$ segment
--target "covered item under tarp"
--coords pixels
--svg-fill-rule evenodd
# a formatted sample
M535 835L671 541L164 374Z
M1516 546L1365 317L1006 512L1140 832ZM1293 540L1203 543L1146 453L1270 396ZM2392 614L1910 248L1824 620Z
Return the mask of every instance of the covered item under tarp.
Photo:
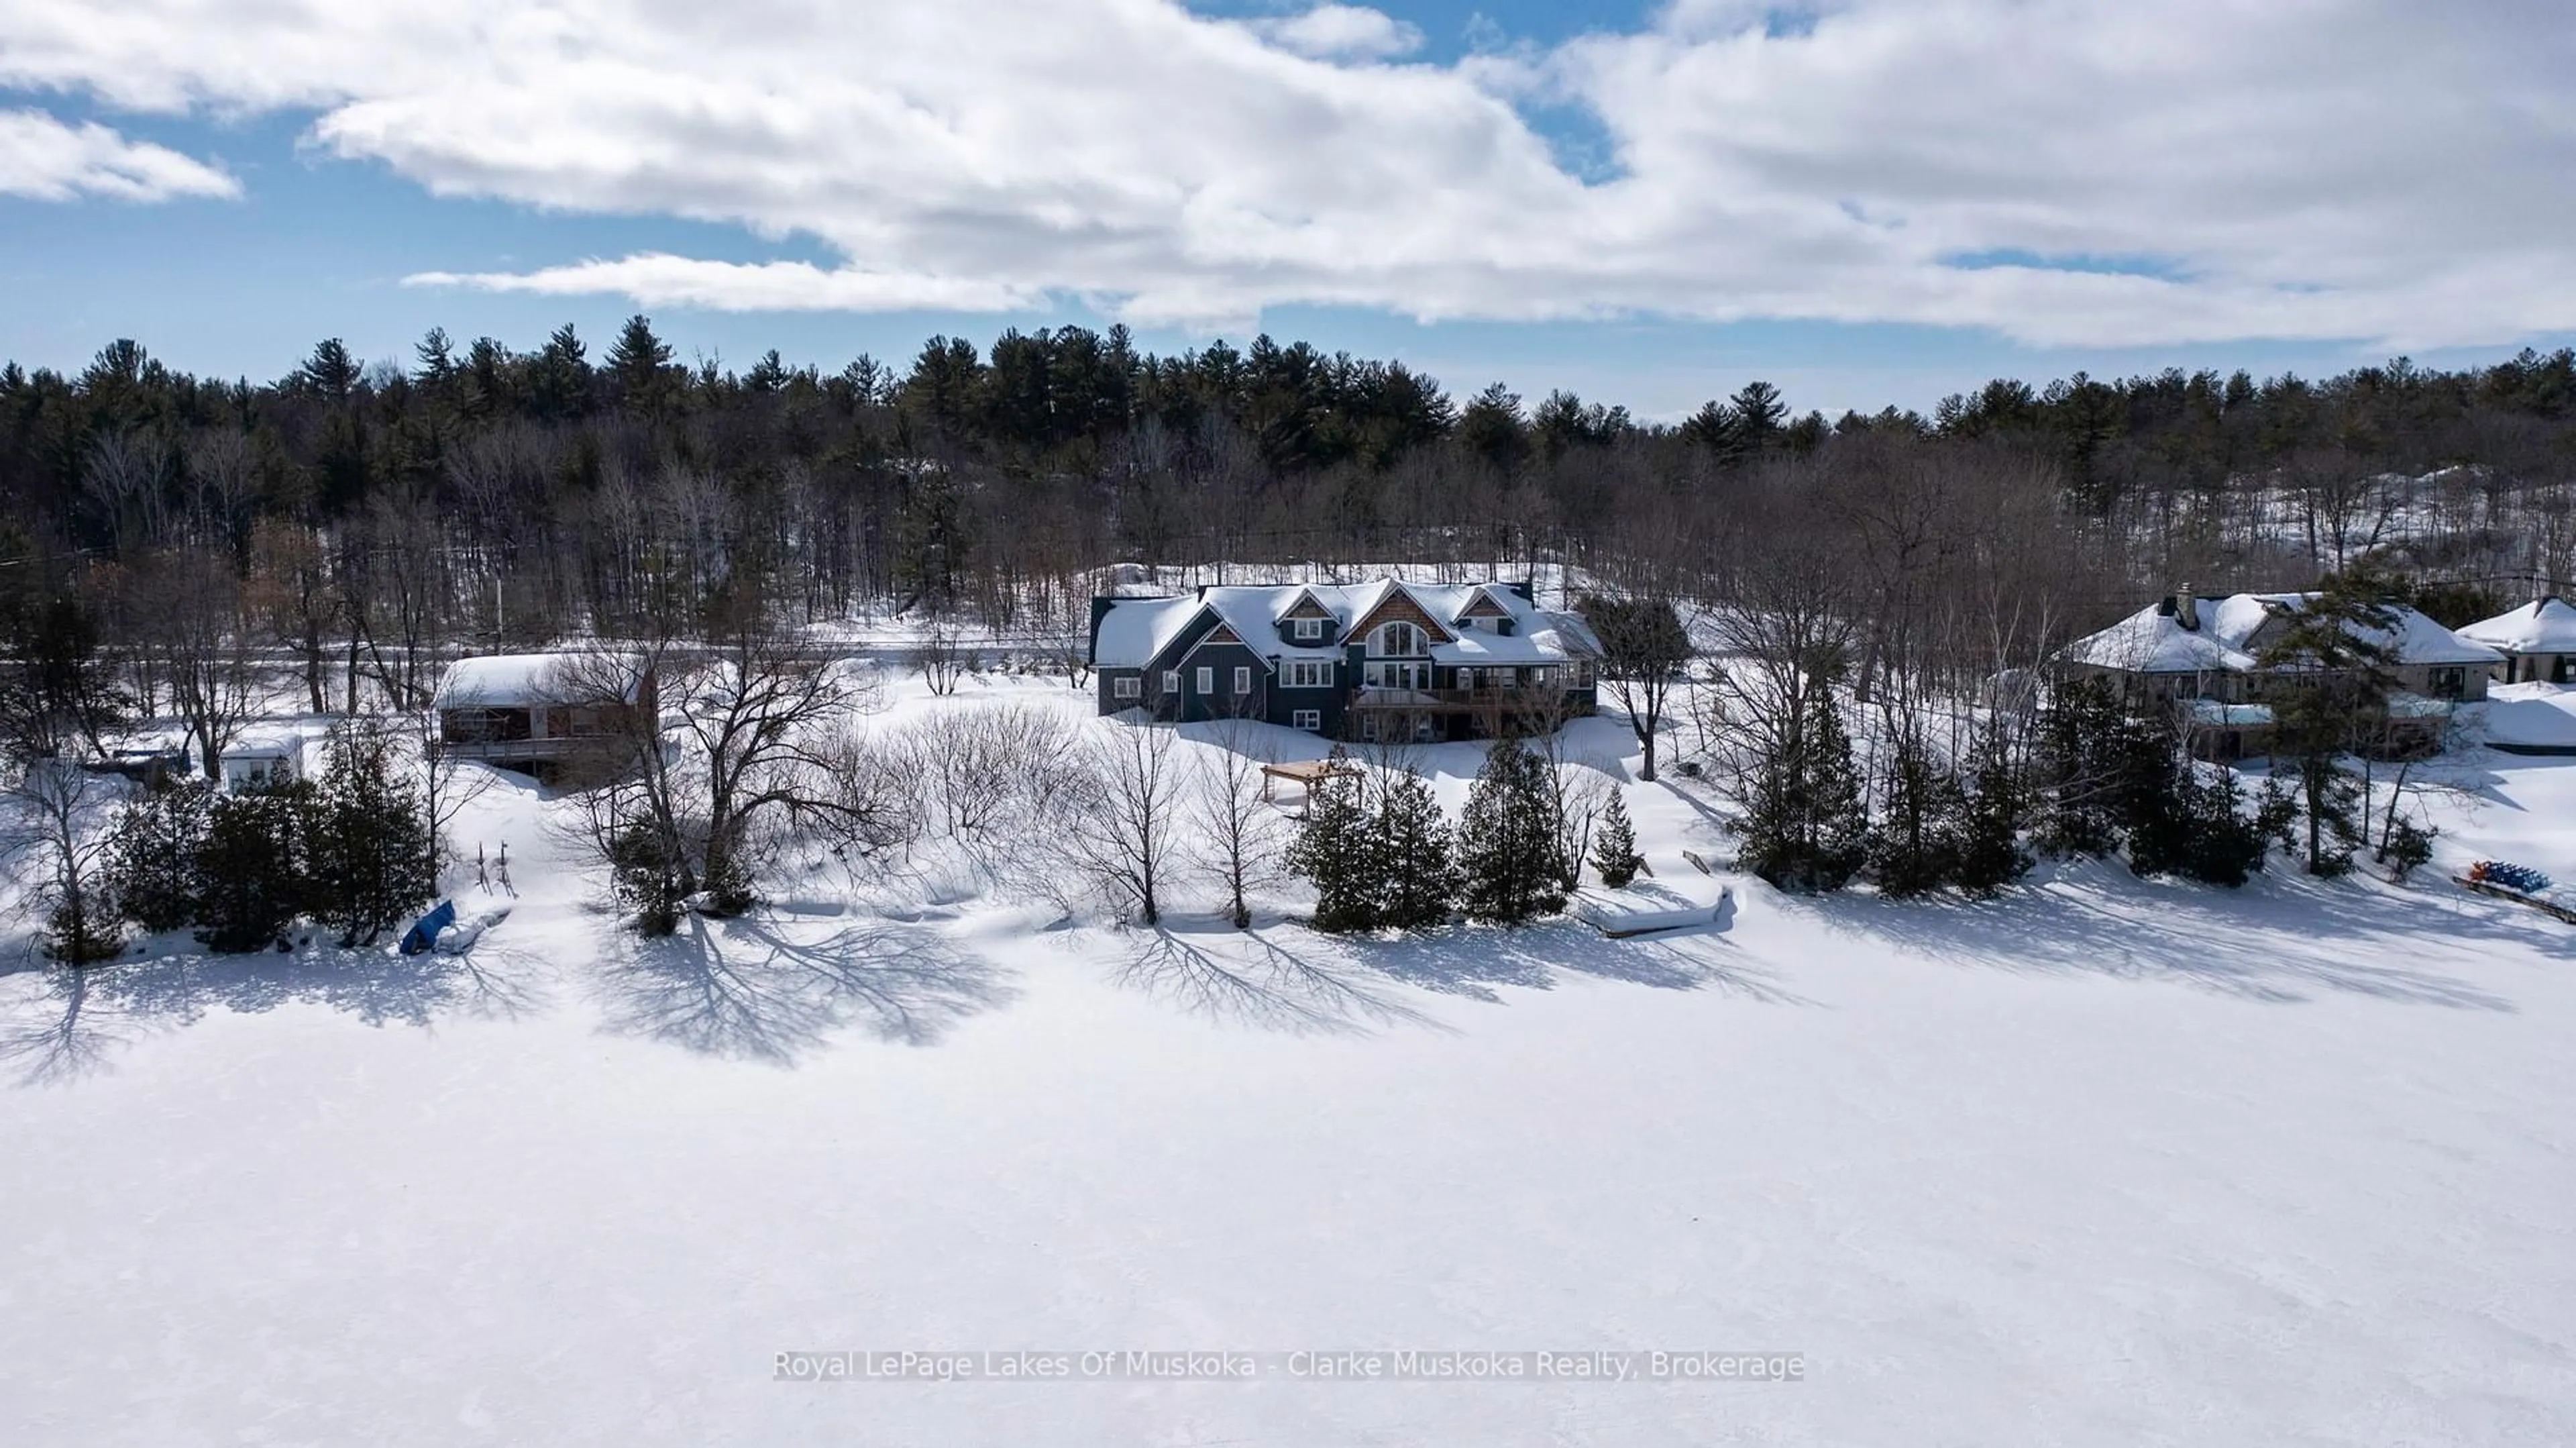
M455 923L456 911L452 901L441 901L437 906L420 918L405 936L399 946L403 955L415 955L427 952L433 947L440 933Z

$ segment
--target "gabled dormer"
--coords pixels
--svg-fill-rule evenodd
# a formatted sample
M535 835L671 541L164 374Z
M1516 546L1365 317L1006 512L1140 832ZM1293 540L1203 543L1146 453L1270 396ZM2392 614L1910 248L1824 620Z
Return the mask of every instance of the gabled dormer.
M1340 617L1319 599L1310 588L1301 588L1295 599L1277 616L1280 642L1292 646L1314 648L1331 647L1340 635Z
M1451 622L1456 628L1508 636L1515 632L1516 617L1513 611L1496 598L1491 587L1477 587L1469 601Z

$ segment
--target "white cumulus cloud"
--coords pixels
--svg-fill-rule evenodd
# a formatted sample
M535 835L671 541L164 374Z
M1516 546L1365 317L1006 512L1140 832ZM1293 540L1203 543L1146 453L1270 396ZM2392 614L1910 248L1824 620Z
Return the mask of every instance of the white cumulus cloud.
M1322 58L1388 59L1412 53L1424 43L1420 28L1370 7L1327 2L1292 16L1265 19L1254 23L1255 32L1300 55Z
M2139 345L2255 337L2348 338L2405 347L2506 342L2576 326L2576 34L2555 0L2494 0L2432 12L2409 0L1838 0L1805 6L1680 0L1637 29L1395 66L1420 38L1387 12L1331 3L1265 23L1206 18L1167 0L736 0L448 0L434 7L297 0L15 0L0 9L0 84L80 93L107 107L208 114L309 111L315 148L388 168L435 192L596 214L676 216L819 240L840 262L739 264L648 254L497 273L459 264L423 282L628 295L732 309L1013 306L1068 293L1138 322L1234 321L1286 303L1371 307L1434 320L1660 315L1976 325L2040 344Z
M181 197L234 197L241 192L238 182L223 171L158 144L130 141L112 129L95 123L70 125L41 110L0 110L0 193L48 201L67 201L86 196L138 202L156 202Z
M877 272L851 267L824 269L805 262L731 263L644 252L615 260L597 259L525 273L419 273L405 279L406 284L554 295L621 293L649 306L677 305L724 310L814 310L847 311L937 310L987 312L1032 309L1045 305L1044 292L967 278Z

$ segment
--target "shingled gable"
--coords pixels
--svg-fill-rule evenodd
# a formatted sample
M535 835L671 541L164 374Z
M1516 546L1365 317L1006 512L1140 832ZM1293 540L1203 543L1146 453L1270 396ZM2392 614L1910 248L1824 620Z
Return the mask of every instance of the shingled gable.
M1319 618L1328 621L1337 620L1338 615L1316 597L1311 588L1301 588L1299 593L1287 609L1278 616L1278 621L1285 622L1303 618Z
M1448 622L1440 619L1422 605L1401 580L1391 580L1391 586L1384 597L1351 625L1347 635L1354 639L1365 639L1370 632L1385 622L1399 620L1412 622L1423 628L1435 643L1455 642L1456 635Z
M1457 621L1482 617L1513 617L1513 611L1496 599L1490 587L1478 587L1469 603L1457 614Z
M1186 622L1166 639L1145 664L1146 668L1171 667L1208 640L1209 630L1226 628L1222 618L1213 606L1202 601Z

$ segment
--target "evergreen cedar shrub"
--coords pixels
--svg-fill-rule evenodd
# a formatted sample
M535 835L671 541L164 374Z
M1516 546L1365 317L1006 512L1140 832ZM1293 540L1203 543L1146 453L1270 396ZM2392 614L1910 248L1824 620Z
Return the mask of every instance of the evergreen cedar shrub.
M2027 789L1991 730L1981 745L1979 762L1961 807L1962 813L1955 844L1953 882L1972 899L1996 898L2005 886L2020 880L2032 867L2035 858L2020 840L2029 808Z
M1377 900L1371 882L1376 870L1373 830L1363 801L1362 782L1356 775L1334 772L1316 780L1311 787L1304 819L1287 852L1287 869L1312 883L1319 894L1312 925L1321 932L1346 933L1368 930L1377 926ZM1337 744L1327 759L1333 766L1347 765L1347 753Z
M633 913L639 930L647 936L667 936L675 933L683 912L682 903L686 896L682 861L672 852L662 832L640 821L617 830L608 840L607 856L611 871L611 892L620 905Z
M1454 914L1458 885L1452 834L1425 780L1409 767L1381 788L1374 824L1374 853L1379 870L1377 880L1378 924L1399 929L1425 929L1449 924Z
M1811 714L1788 750L1755 762L1752 797L1736 827L1741 841L1739 864L1777 888L1792 893L1828 893L1843 888L1861 870L1868 857L1869 821L1859 772L1830 687L1812 690Z
M315 791L308 781L297 781L217 797L209 813L207 831L194 854L201 887L197 916L198 939L217 953L246 953L284 945L292 923L308 906L307 831Z
M203 780L192 780L161 789L126 807L120 814L117 837L108 866L122 911L148 932L159 933L187 927L197 921L202 891L197 855L208 830L216 792Z
M2385 831L2378 858L2388 869L2392 880L2399 883L2406 881L2416 869L2428 863L2432 856L2433 840L2439 831L2422 826L2402 815L2391 819Z
M1361 778L1334 773L1314 782L1305 818L1286 855L1289 870L1314 885L1319 896L1312 924L1319 932L1346 933L1385 928L1415 929L1445 924L1450 920L1457 887L1450 832L1425 782L1409 769L1396 779L1379 781L1373 808ZM1337 745L1328 759L1345 764L1347 754Z
M1613 788L1594 841L1593 862L1604 884L1613 889L1624 888L1634 880L1642 860L1636 851L1634 830L1624 805L1624 792Z
M410 917L436 891L436 848L418 789L396 764L392 737L384 731L357 724L342 724L329 737L325 777L308 801L309 908L317 922L337 933L341 947L373 944L382 934Z
M371 944L426 903L436 889L436 850L423 802L395 759L391 735L354 723L336 728L327 747L328 766L319 785L298 781L224 795L197 781L162 790L126 807L109 870L115 893L126 915L153 932L194 926L199 940L217 952L253 952L283 941L298 916L310 916L348 946Z
M113 898L93 890L77 895L67 895L48 914L40 943L44 957L66 965L81 966L98 964L121 955L124 942Z
M1959 836L1963 833L1967 799L1946 762L1938 758L1919 736L1901 737L1892 744L1882 790L1882 810L1870 833L1868 849L1870 869L1883 895L1899 899L1925 895L1954 881Z
M1492 744L1466 802L1456 837L1461 903L1469 918L1511 926L1564 910L1567 867L1553 815L1548 762L1514 738Z
M2122 709L2102 684L2089 680L2062 688L2042 717L2037 835L2044 850L2061 857L2106 857L2125 849L2131 871L2142 876L2172 875L2233 888L2261 872L2273 842L2286 836L2300 812L2298 800L2276 780L2266 784L2250 813L2234 770L2205 771L2187 755L2174 722Z

